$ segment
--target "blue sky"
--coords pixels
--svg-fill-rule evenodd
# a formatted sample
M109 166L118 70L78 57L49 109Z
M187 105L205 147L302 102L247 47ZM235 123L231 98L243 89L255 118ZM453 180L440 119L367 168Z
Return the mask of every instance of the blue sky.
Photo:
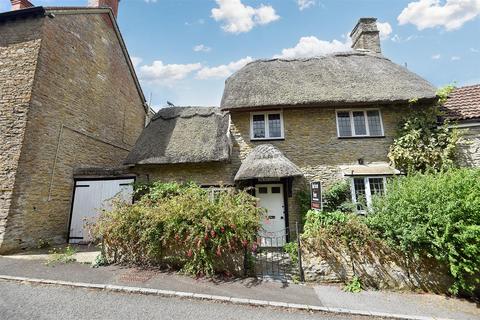
M480 83L480 0L233 0L123 0L120 4L118 22L130 53L134 61L146 96L152 95L152 106L163 106L168 99L176 105L219 105L226 77L252 59L267 58L278 56L292 58L323 54L348 48L348 34L360 17L377 17L382 34L382 49L385 56L419 74L436 86L441 86L455 81L459 86ZM37 5L85 5L88 0L30 0ZM0 0L0 11L9 10L9 0Z

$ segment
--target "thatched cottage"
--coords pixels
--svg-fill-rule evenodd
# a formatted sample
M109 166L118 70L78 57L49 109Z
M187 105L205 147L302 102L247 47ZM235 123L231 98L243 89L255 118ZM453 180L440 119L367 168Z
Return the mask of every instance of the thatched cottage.
M353 202L362 197L370 204L371 195L385 191L385 178L399 172L389 166L387 153L400 120L409 109L409 100L414 98L424 105L436 103L436 89L427 81L403 67L392 62L381 54L379 34L374 18L361 18L352 33L353 51L314 58L289 60L281 59L259 60L250 63L227 79L220 108L178 107L162 109L145 129L126 161L139 180L193 181L205 186L223 186L252 187L262 206L268 209L269 218L264 224L266 231L279 232L294 227L299 218L298 194L303 190L308 192L310 182L318 182L325 188L337 180L347 178L351 183Z
M90 7L36 7L26 0L11 0L13 10L0 15L0 253L49 243L64 242L68 237L69 219L75 182L80 169L87 167L107 168L120 166L144 128L148 109L140 86L116 21L119 0L92 0ZM103 182L102 190L106 190L107 183ZM120 185L114 181L110 185Z

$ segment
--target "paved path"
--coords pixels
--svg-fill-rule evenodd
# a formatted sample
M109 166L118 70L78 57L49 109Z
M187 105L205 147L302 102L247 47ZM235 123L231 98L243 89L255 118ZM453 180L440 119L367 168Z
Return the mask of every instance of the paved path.
M179 291L231 297L262 300L311 305L330 308L341 308L362 311L430 317L469 320L480 319L480 310L474 303L457 299L449 299L441 295L396 293L379 291L367 291L356 294L343 292L339 286L312 286L287 283L259 281L255 279L234 280L230 281L195 279L177 274L138 270L116 266L110 266L93 269L87 264L72 263L53 266L46 266L44 261L39 260L15 259L0 257L0 275L4 275L100 284L108 284Z
M183 299L120 293L73 288L50 286L35 286L13 282L0 281L0 319L4 320L27 319L70 319L74 320L83 319L106 319L125 320L136 319L215 320L253 319L272 320L290 319L295 320L305 319L356 320L363 320L368 318L358 316L300 312L292 312L276 309L245 306Z

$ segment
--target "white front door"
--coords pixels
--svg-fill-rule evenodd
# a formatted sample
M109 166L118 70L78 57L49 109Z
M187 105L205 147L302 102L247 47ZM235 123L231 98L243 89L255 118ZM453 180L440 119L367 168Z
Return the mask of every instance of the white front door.
M76 243L89 242L89 236L86 223L94 223L96 218L102 210L111 210L113 198L130 203L132 202L133 190L133 185L134 179L130 178L128 179L103 180L75 181L75 189L70 226L69 243Z
M256 197L259 198L261 207L266 209L266 216L262 223L263 229L260 235L261 237L261 246L280 247L286 243L286 226L284 202L283 189L283 184L258 184L256 187Z

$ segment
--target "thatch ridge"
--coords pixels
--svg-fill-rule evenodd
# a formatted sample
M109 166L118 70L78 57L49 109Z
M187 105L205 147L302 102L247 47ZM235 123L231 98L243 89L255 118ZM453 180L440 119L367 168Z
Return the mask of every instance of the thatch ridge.
M144 129L132 150L125 161L127 165L142 164L166 164L229 161L231 151L231 143L229 133L229 113L220 111L219 107L171 107L161 109L153 118L149 125Z
M229 77L226 82L221 104L221 110L278 106L325 105L406 102L413 98L421 100L436 99L436 88L427 81L404 67L394 63L382 55L356 50L355 51L343 52L317 57L289 59L281 58L255 60L249 63Z
M303 174L301 170L287 158L277 148L270 144L262 144L254 148L245 159L242 163L235 177L235 181L255 179L276 179L288 177L302 176Z

